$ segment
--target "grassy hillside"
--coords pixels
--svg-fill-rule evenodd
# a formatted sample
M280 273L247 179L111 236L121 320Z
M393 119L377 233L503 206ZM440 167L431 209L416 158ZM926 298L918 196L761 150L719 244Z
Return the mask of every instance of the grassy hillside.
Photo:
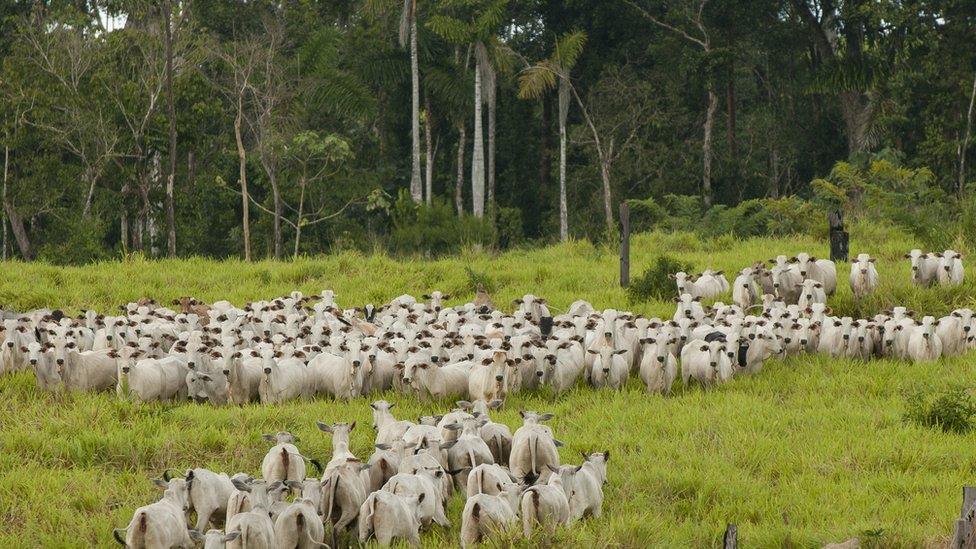
M812 546L868 533L883 547L935 546L949 535L959 503L960 486L976 479L975 435L954 435L904 422L905 398L918 391L972 385L976 364L972 355L923 366L891 361L858 363L806 356L768 363L762 373L708 392L678 388L671 398L646 395L634 379L621 394L581 387L554 401L547 391L516 396L495 419L516 427L520 408L555 412L552 428L567 445L561 454L566 462L578 462L579 451L611 450L610 478L603 518L579 524L545 541L554 546L708 546L717 543L727 522L738 523L742 543L749 547ZM112 527L125 526L134 508L158 496L147 478L169 467L201 466L219 470L256 472L267 446L259 434L284 429L300 435L303 452L319 458L328 454L330 440L314 428L314 420L358 421L352 450L365 458L373 441L366 398L347 404L324 401L232 408L191 405L132 405L108 395L54 395L37 392L29 372L0 379L0 547L109 546ZM0 304L22 309L38 306L105 309L145 295L167 300L185 294L209 300L225 298L235 302L274 296L296 289L311 292L334 287L342 304L356 305L436 289L467 298L472 287L465 267L489 278L498 304L530 291L547 297L558 310L578 298L652 315L670 315L674 307L666 302L627 304L625 292L617 286L616 250L579 242L542 249L491 256L477 253L436 261L402 261L352 254L280 264L197 260L115 263L73 268L7 263L0 278ZM897 303L938 314L973 303L974 282L953 290L916 290L910 286L908 264L900 257L913 243L900 235L865 229L852 233L851 251L876 254L883 287L870 302L855 307L846 283L847 265L840 265L841 289L831 304L837 311L871 313ZM633 271L636 276L657 254L666 253L695 264L734 272L753 260L804 250L826 257L824 244L808 238L700 241L690 234L647 234L633 239ZM393 394L403 418L448 409L449 403L425 404ZM424 533L425 544L457 545L457 523L453 530ZM453 501L448 517L459 524L461 501Z

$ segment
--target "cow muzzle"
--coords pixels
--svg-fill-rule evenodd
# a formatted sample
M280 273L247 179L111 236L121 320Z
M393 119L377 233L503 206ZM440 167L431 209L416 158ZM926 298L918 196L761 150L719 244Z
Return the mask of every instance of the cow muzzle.
M503 381L503 375L496 375L495 378L496 381Z
M270 374L271 372L271 368L264 368L264 373L266 374Z

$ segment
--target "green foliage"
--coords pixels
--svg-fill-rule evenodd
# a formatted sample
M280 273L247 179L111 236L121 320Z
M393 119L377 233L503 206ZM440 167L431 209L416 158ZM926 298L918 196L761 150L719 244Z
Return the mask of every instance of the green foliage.
M514 208L502 207L497 209L495 226L496 226L498 246L503 249L518 245L523 241L524 237L522 213L522 209Z
M976 402L968 390L961 388L952 388L941 391L920 391L910 395L906 401L905 419L927 427L937 428L948 433L964 434L970 432L973 426L973 417L976 413Z
M430 205L414 203L407 190L402 190L391 212L392 229L391 236L391 248L396 254L434 256L457 252L463 247L474 244L488 247L494 244L495 238L495 230L490 221L465 214L459 217L455 213L452 206L448 201L438 198Z
M669 276L682 271L690 273L694 268L692 264L680 261L670 256L660 256L654 262L652 266L648 268L637 278L632 280L627 290L628 299L630 303L638 303L647 301L652 299L663 300L675 294L675 283Z
M794 234L812 234L815 225L826 225L826 213L810 202L793 197L786 197L781 199L760 199L744 201L733 207L727 207L720 205L712 207L696 225L700 234L707 237L728 234L741 238L757 236L782 236Z
M668 213L666 209L657 203L654 199L650 197L642 200L636 199L629 199L626 201L630 208L630 221L633 232L649 231L657 227L668 218Z
M480 285L486 292L490 294L496 291L497 286L493 279L485 272L478 272L474 270L469 266L465 266L464 270L467 276L467 281L466 289L471 292L475 292Z
M50 238L38 251L38 259L57 265L78 265L106 259L110 256L103 242L106 230L105 223L96 217L91 217L84 219L80 217L64 219L56 226L50 227L46 230L56 233L60 238Z

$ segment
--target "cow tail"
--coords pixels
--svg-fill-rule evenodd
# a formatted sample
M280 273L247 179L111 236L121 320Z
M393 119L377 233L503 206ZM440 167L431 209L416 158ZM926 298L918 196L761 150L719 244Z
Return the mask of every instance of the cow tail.
M284 480L289 480L289 472L290 458L289 453L286 447L282 447L281 452L281 458L284 470Z
M530 470L533 475L538 475L536 468L538 436L534 436L530 444L530 459L531 461Z

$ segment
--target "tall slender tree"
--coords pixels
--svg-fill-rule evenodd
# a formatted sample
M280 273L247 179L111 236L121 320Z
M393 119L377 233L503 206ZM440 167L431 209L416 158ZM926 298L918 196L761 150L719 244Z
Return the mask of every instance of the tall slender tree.
M420 96L417 15L417 0L404 0L399 31L399 42L401 47L406 47L409 43L411 70L411 139L412 143L411 154L412 167L411 171L410 192L414 202L419 203L423 201L423 186L421 176L420 143Z
M560 241L568 240L568 212L566 174L567 140L567 123L572 88L570 73L578 60L586 41L586 32L576 31L562 36L557 41L553 53L549 58L527 68L520 74L519 87L519 97L527 99L542 99L548 91L558 86L559 106L559 124L560 148L559 179L560 183L559 196Z

